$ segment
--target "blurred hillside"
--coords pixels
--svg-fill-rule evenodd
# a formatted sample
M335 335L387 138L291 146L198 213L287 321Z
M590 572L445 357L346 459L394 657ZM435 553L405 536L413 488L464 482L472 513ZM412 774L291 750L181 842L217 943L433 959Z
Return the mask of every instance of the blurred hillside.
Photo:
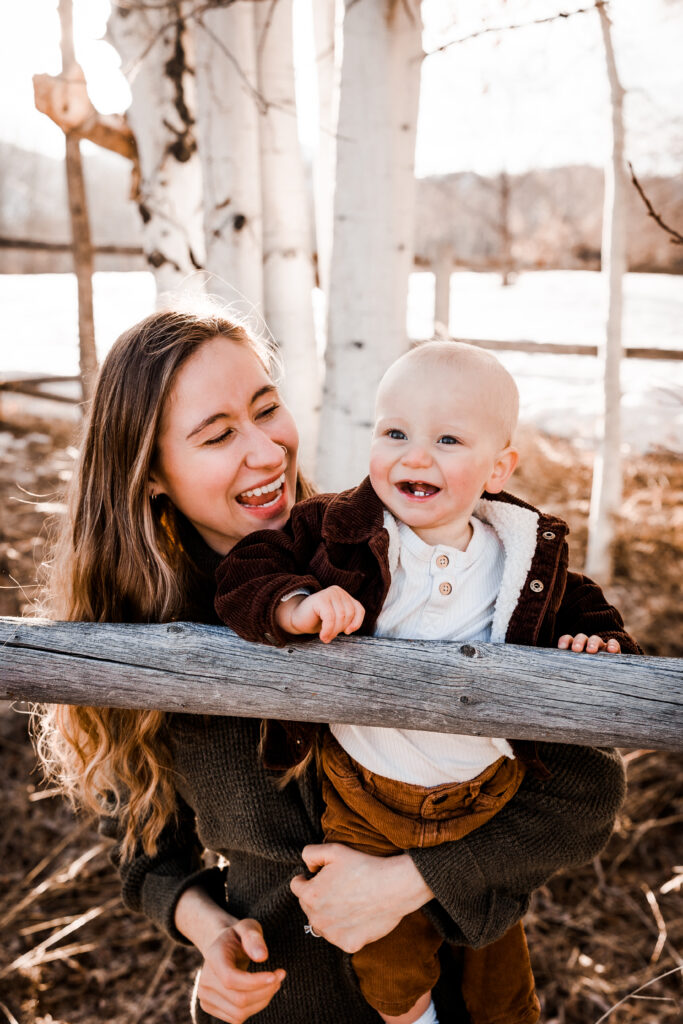
M591 166L572 166L490 177L467 172L417 179L416 264L431 266L445 250L453 265L477 270L572 269L599 269L603 194L603 172ZM70 232L63 161L0 141L2 188L0 192L0 274L66 272L72 269L68 243ZM138 209L130 197L130 163L112 154L99 151L84 158L94 245L99 249L95 265L98 270L144 270L143 256L136 252L141 243ZM683 248L670 245L669 237L651 220L634 188L630 191L628 218L628 264L631 271L683 274ZM683 178L645 177L641 183L656 210L675 228L683 226ZM49 249L36 248L38 243L48 243Z
M71 231L68 209L64 161L0 140L0 272L13 274L67 272L74 268L70 248ZM130 199L130 164L123 157L100 150L86 155L84 162L93 244L98 248L130 250L139 248L139 216L136 205ZM97 253L95 269L117 271L146 269L143 258L128 251L110 252ZM47 243L47 248L35 248L36 243ZM16 248L17 242L26 244Z

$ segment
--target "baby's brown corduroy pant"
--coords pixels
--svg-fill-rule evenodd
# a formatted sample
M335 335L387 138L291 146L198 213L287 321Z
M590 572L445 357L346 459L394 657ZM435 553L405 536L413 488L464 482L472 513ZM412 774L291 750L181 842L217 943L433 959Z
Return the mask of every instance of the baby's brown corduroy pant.
M326 733L322 748L323 792L326 806L322 821L326 842L340 842L373 855L390 855L412 848L430 846L458 840L489 820L515 795L524 775L524 766L516 759L500 758L472 781L427 787L403 783L377 775L355 762L341 747L330 733ZM439 976L438 950L444 940L421 910L407 915L392 932L354 954L352 960L365 1000L379 1011L392 1016L407 1012L422 994L432 988ZM538 1004L525 937L521 921L497 942L479 950L462 948L462 994L473 1024L531 1024L538 1019Z

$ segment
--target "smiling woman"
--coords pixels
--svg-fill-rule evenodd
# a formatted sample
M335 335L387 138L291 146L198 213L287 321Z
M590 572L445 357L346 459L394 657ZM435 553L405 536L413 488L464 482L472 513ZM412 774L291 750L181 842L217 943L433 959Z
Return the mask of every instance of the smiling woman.
M256 1013L264 1024L300 1024L312 1020L373 1024L378 1016L361 994L347 955L386 936L418 908L443 940L449 961L432 991L442 1019L481 1024L491 1018L464 1010L465 959L457 948L503 942L526 908L530 891L558 867L593 857L605 839L621 794L621 768L611 752L547 747L542 756L553 776L542 784L527 775L517 797L494 818L460 841L380 856L323 840L321 786L311 746L306 753L297 724L238 717L89 707L46 707L36 712L38 742L47 769L65 792L101 816L103 833L112 837L125 905L150 917L176 941L193 943L203 956L193 1020L241 1023ZM164 622L186 619L214 624L215 572L223 555L255 531L284 550L291 507L317 506L296 467L298 437L294 423L279 398L269 355L241 326L221 316L174 311L155 313L120 336L103 364L95 391L59 549L49 572L52 616L92 622ZM353 525L341 505L335 538L343 546ZM504 1019L521 1024L535 1020L533 991L525 991L525 1015ZM203 868L203 850L217 854L223 866Z
M293 418L283 403L263 361L251 345L219 335L203 343L179 371L162 416L156 456L150 475L152 495L166 495L212 549L225 555L237 541L258 528L281 528L286 522L296 488L298 437Z

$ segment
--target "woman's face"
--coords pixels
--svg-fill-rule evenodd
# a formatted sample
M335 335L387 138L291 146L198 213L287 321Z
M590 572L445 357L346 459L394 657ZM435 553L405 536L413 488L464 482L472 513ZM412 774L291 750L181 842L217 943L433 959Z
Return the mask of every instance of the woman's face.
M248 346L218 336L202 344L179 371L163 413L157 447L157 458L151 477L151 492L166 494L216 552L224 555L243 537L258 529L280 529L286 522L295 499L298 439L295 423L258 358Z

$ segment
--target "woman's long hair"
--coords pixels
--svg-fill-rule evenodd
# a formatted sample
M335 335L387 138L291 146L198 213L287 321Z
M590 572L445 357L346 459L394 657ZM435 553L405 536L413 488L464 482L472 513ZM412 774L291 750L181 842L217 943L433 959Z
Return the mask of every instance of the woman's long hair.
M149 479L156 455L161 418L179 369L201 344L218 336L249 346L271 373L273 356L240 325L221 316L169 311L152 314L119 337L102 365L85 430L77 473L72 480L67 513L48 569L45 610L52 618L75 621L106 622L163 622L182 619L211 621L214 585L212 574L199 566L184 543L189 524L165 495L150 501ZM37 748L46 773L75 803L96 812L116 813L122 824L122 854L130 857L139 839L145 852L153 855L163 826L176 814L176 799L165 712L57 705L43 705L34 712L34 732ZM297 500L313 492L300 474L297 479Z

